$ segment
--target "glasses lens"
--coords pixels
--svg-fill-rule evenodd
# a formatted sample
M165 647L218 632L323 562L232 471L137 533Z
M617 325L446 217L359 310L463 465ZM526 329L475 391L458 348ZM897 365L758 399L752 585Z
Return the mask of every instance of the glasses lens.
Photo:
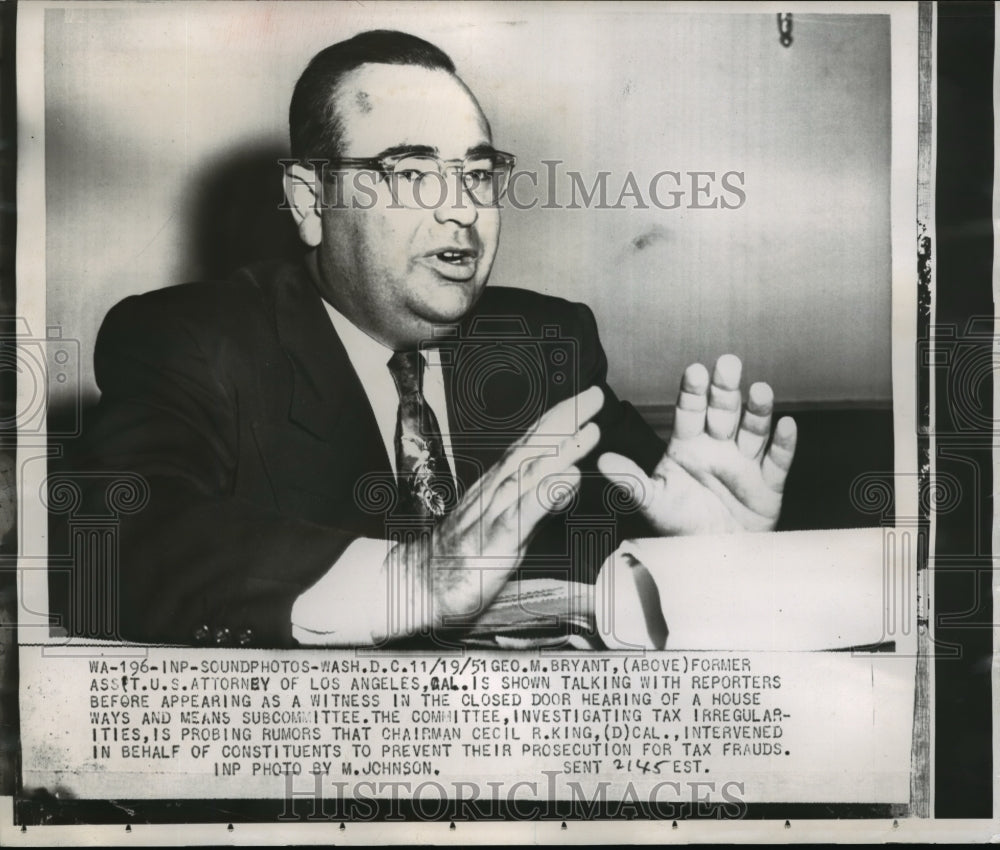
M398 161L393 168L390 184L396 203L406 207L419 208L426 204L422 200L423 194L428 194L433 198L433 192L422 192L426 187L427 177L432 174L436 177L441 176L437 160L431 157L421 156L408 156Z
M492 157L478 157L466 160L463 169L463 182L466 189L478 205L487 206L495 205L503 194L507 173Z
M401 158L392 168L390 183L395 202L402 206L412 208L428 208L445 201L447 190L442 165L435 157L414 155ZM495 206L504 194L513 164L505 157L487 156L468 157L454 179L459 179L475 204L481 206Z

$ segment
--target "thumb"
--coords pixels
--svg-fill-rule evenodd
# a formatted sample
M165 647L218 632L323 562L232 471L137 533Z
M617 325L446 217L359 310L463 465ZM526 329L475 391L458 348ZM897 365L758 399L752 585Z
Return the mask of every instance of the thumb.
M634 461L620 454L614 453L604 453L598 458L597 465L600 472L623 491L631 503L640 507L645 507L649 502L653 493L653 482Z

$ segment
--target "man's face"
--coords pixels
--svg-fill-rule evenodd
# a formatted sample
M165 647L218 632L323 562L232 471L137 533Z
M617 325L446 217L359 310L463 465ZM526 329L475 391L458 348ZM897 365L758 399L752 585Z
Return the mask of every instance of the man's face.
M472 308L486 283L498 244L500 223L498 207L476 207L453 172L442 181L432 180L422 208L402 208L394 202L388 181L376 179L372 172L347 171L343 175L343 204L323 211L322 236L317 259L326 297L352 321L392 348L412 347L431 336L434 324L456 322ZM336 103L343 125L342 155L346 158L374 158L394 149L416 147L433 149L441 160L462 160L471 150L491 144L489 127L476 101L458 79L447 72L412 66L369 64L360 67L343 79Z

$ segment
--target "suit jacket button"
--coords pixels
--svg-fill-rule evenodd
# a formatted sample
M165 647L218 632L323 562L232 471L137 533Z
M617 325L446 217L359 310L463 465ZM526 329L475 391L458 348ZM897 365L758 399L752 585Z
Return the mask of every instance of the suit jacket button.
M240 646L249 646L252 642L253 638L253 634L252 630L248 628L241 631L238 636L237 641Z
M200 625L195 630L193 634L196 643L204 643L210 638L210 630L208 625Z
M223 645L228 644L231 636L231 633L229 629L225 627L221 627L215 630L214 641L216 645Z

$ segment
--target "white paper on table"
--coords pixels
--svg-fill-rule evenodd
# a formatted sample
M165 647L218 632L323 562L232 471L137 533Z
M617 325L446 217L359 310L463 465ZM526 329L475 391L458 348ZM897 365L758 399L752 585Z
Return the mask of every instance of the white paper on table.
M898 650L916 648L915 549L908 529L859 529L641 539L624 543L603 565L596 586L596 620L599 633L609 648L807 650L841 649L894 641Z

